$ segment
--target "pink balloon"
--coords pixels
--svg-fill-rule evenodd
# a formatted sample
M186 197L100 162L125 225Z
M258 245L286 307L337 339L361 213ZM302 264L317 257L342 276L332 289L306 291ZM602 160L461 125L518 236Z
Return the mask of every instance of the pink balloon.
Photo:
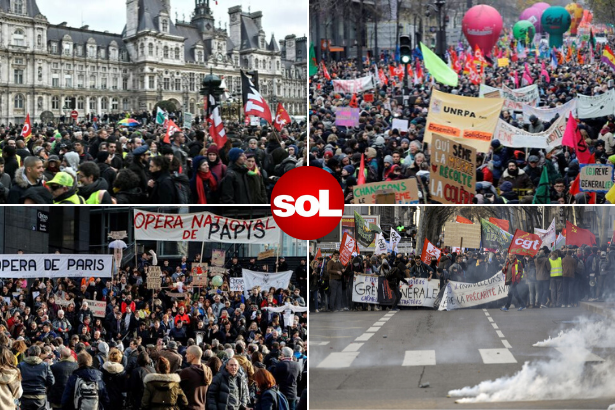
M486 5L478 5L469 9L464 16L462 22L462 30L473 50L478 46L484 55L489 55L493 47L498 40L503 26L503 21L499 12L493 7Z
M543 2L539 2L541 3L537 3L532 6L531 7L540 9L544 11L545 10L550 7L552 6L547 3Z
M519 20L526 20L531 22L534 26L536 30L536 33L541 33L543 32L541 24L541 19L544 9L537 8L536 5L531 7L524 10L521 14Z

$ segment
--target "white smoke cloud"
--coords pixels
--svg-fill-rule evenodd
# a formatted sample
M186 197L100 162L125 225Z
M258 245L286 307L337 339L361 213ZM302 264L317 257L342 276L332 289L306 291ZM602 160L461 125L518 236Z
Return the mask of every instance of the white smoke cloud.
M615 390L615 360L608 358L601 362L586 363L592 347L601 348L615 346L615 322L610 320L594 322L581 318L575 328L561 332L557 337L536 343L534 347L560 347L564 353L554 353L552 359L534 362L525 362L521 370L512 376L503 377L490 381L485 381L475 386L449 391L449 397L459 397L458 403L498 402L512 401L555 400L577 399L582 398L592 399L604 397L612 397Z

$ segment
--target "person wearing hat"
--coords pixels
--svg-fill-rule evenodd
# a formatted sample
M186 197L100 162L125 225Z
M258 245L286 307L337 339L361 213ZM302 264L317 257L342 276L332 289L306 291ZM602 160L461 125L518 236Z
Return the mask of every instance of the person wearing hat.
M207 158L209 165L210 171L217 176L218 181L222 181L226 175L227 169L227 165L223 163L220 157L219 152L219 147L215 144L211 144L207 149Z
M54 204L86 204L85 199L78 194L75 186L75 182L72 176L66 172L58 172L52 180L47 182L46 185L52 195Z
M133 171L139 178L141 188L143 192L148 192L148 183L150 179L148 176L149 161L146 153L148 150L147 146L143 146L133 150L130 159L131 160L127 159L128 164L127 168Z
M252 203L250 195L249 184L247 176L248 169L245 167L246 157L243 150L239 148L233 148L228 152L229 162L226 176L222 181L220 186L221 194L221 204L247 204Z
M530 124L528 130L528 132L533 134L540 133L544 131L544 125L541 120L538 119L535 115L531 115L529 119L530 120Z
M58 155L50 155L47 160L45 166L44 175L44 179L48 181L52 179L60 170L61 161Z
M108 184L106 180L100 177L100 170L97 164L90 161L82 163L79 167L79 171L78 178L81 185L79 188L78 193L85 199L87 204L114 204L108 190ZM104 155L104 152L99 153Z
M167 344L167 348L161 351L160 352L160 356L166 358L169 362L171 366L171 373L174 373L181 368L182 364L183 358L177 351L178 345L176 341L169 341Z
M178 199L177 190L169 172L169 160L162 156L151 158L149 169L152 178L148 182L148 186L151 190L149 197L150 203L157 204L178 204Z
M536 188L539 184L540 178L542 174L543 167L539 165L539 157L536 155L530 155L528 159L528 165L524 169L524 171L528 176L532 182L532 183Z

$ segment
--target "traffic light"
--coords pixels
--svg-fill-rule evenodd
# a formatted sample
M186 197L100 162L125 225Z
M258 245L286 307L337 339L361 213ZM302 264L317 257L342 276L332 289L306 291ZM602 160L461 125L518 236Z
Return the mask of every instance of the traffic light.
M402 35L400 38L400 59L403 64L407 64L411 62L412 58L412 47L411 40L410 36Z

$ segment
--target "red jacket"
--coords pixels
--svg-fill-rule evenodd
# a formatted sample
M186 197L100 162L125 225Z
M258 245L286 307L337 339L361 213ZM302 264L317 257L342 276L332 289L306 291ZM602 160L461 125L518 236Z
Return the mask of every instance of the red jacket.
M519 283L523 276L523 266L518 260L514 260L516 261L510 266L508 261L502 272L505 273L507 281L510 279L512 284Z
M180 320L185 324L190 324L190 317L187 315L189 314L184 313L183 315L177 314L174 321L174 322L176 326L179 320Z
M134 301L132 301L129 305L124 302L121 303L121 311L123 315L126 311L126 307L130 307L131 308L131 312L135 313L136 311L136 305Z

